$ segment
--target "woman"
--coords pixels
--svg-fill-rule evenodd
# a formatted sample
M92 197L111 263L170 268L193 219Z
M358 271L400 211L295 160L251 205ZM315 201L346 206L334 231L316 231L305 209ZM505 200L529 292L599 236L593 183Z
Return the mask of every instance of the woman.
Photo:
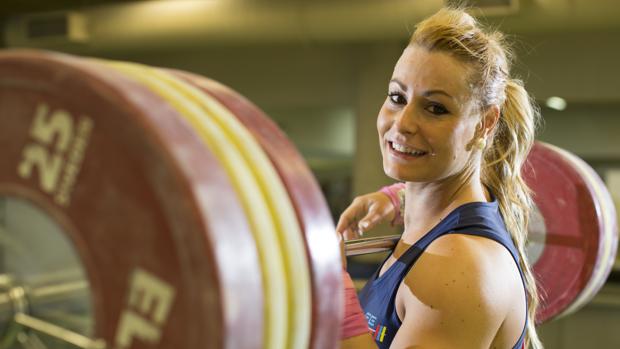
M399 244L359 294L362 310L358 306L350 281L346 292L347 302L342 348L542 348L534 327L537 296L534 280L526 259L524 246L531 203L530 192L520 175L520 169L533 143L538 114L521 82L509 76L509 58L499 32L484 32L472 17L460 9L443 9L419 24L394 69L387 96L378 116L377 124L385 174L404 183L404 230ZM382 193L373 193L356 199L341 217L337 230L347 238L360 229L365 231L378 220L395 217L394 204L399 204Z

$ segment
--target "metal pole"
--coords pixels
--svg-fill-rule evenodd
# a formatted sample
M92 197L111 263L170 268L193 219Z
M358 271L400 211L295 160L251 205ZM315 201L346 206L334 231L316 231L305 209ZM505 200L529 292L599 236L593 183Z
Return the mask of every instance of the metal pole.
M390 235L388 236L377 237L371 238L357 239L345 241L345 252L347 257L359 255L366 254L390 251L395 247L400 238L400 235Z

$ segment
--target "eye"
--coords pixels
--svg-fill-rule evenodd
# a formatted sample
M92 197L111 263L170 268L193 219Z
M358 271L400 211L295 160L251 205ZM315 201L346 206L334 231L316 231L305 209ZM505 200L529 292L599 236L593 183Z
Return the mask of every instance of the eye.
M430 103L426 109L426 110L435 115L441 115L449 113L449 112L442 104L436 103Z
M390 92L389 91L388 96L390 100L393 104L402 105L406 104L407 102L403 94L399 92Z

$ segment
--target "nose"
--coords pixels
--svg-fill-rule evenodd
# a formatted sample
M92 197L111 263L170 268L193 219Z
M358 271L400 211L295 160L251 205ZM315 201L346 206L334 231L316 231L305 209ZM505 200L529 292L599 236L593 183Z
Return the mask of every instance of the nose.
M414 134L418 131L419 127L419 116L413 105L409 104L404 108L399 111L395 117L394 121L393 126L399 133L406 134Z

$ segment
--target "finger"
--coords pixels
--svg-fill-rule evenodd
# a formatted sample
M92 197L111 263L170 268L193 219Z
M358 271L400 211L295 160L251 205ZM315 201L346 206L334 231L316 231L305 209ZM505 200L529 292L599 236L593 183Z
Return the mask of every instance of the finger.
M345 228L347 229L343 230L341 234L344 240L344 241L348 241L350 238L350 233L349 228Z
M350 240L355 239L356 234L357 235L353 227L348 227L345 232L344 236L345 240L346 241Z
M361 237L359 230L355 226L351 226L353 227L348 228L345 236L346 237L345 241L351 240L358 239Z
M348 227L344 229L342 231L338 232L339 234L337 235L340 235L344 241L345 241L349 240L350 232Z
M372 229L382 221L386 220L386 215L374 205L372 205L369 210L367 215L360 220L357 225L359 231L362 234Z
M336 226L336 231L343 233L346 228L352 224L354 220L351 218L354 218L354 215L352 215L352 210L351 212L350 207L349 207L343 211L340 216L338 222Z
M356 224L358 220L358 216L361 216L365 211L363 206L358 204L354 202L348 207L344 210L340 216L336 227L336 231L340 232L344 232L345 229L350 226Z
M336 226L336 229L337 233L341 234L341 235L345 233L345 231L352 223L347 217L343 215L341 215Z
M357 221L355 221L350 224L345 226L342 228L336 230L337 234L340 235L346 240L353 238L357 235L356 230L358 229L357 226Z

